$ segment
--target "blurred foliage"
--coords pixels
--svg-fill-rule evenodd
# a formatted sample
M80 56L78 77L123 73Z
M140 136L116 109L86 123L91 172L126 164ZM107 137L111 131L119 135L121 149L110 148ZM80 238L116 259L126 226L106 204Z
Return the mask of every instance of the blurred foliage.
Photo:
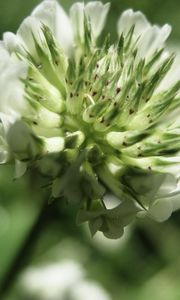
M21 300L18 288L19 271L23 272L28 266L54 262L65 259L73 259L80 262L87 271L88 277L98 281L110 293L112 300L180 300L180 288L179 284L180 276L180 241L179 237L180 213L176 212L170 220L162 224L157 224L151 221L138 220L132 227L128 228L124 238L117 241L108 241L99 236L92 239L87 232L86 227L77 227L75 223L75 209L69 210L60 203L56 202L42 209L42 198L44 194L41 189L34 188L34 182L24 179L13 181L13 170L9 167L0 167L0 285L6 284L6 296L0 297L3 300ZM179 44L180 38L179 0L162 0L112 0L112 6L108 20L106 30L112 33L114 39L116 35L116 25L117 19L122 10L132 7L136 10L141 10L147 15L151 22L160 24L169 23L173 26L172 41ZM34 6L41 1L33 0L8 0L4 1L0 0L0 30L1 36L4 31L16 31L23 18L28 15ZM60 0L67 10L74 1ZM36 230L31 232L33 226L37 223ZM30 235L31 245L26 243ZM32 177L36 179L36 173Z

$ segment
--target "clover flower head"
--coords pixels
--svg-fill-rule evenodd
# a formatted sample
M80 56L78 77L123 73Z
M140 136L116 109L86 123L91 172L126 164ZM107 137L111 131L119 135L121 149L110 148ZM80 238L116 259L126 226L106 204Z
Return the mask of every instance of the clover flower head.
M142 13L130 9L122 13L117 24L118 40L112 45L109 36L99 39L104 27L110 5L99 2L76 3L71 7L69 17L56 0L45 0L33 11L31 16L24 20L16 34L6 32L0 44L0 88L1 92L0 101L0 163L14 163L17 177L24 174L27 168L33 167L49 178L53 198L64 198L69 204L76 204L79 208L77 219L78 223L88 221L92 235L101 230L108 238L118 238L123 234L123 230L135 216L148 216L159 221L166 220L176 207L180 191L178 185L180 170L180 123L178 118L180 89L178 59L165 45L172 28L168 25L161 27L150 24Z
M87 300L91 299L98 300L108 300L111 298L101 285L96 282L92 281L86 279L86 273L81 264L73 260L68 259L54 264L41 265L36 267L27 268L23 273L20 278L19 283L19 295L23 295L25 297L30 297L35 298L40 300L59 299L82 300L86 298Z

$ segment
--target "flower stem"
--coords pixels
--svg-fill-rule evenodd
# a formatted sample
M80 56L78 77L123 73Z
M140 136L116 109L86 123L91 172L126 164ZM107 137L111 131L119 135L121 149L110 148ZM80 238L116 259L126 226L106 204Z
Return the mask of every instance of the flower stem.
M40 232L43 228L44 222L46 220L47 216L48 206L45 204L43 204L40 209L40 211L36 221L30 231L15 258L13 263L9 269L6 276L2 282L1 281L0 290L0 299L5 299L5 298L11 290L17 277L27 263L31 254L34 245L39 237Z

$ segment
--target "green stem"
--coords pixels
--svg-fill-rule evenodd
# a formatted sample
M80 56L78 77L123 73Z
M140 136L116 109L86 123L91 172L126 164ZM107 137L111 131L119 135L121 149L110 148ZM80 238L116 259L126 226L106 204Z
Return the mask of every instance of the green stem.
M34 245L38 239L40 233L43 228L44 221L46 220L47 214L47 209L48 209L47 205L43 205L41 208L40 212L36 221L30 231L24 242L18 252L13 263L9 269L6 276L2 282L1 281L0 290L0 299L4 300L6 296L7 296L11 289L18 275L22 270L27 262L32 251Z

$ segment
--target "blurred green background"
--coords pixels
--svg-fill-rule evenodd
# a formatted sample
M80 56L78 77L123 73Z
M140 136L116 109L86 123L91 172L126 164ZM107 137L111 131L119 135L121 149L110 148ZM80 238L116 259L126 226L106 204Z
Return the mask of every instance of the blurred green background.
M44 184L38 179L36 174L30 174L21 180L13 181L13 168L1 166L0 171L0 295L1 300L67 300L96 299L90 288L89 291L91 298L86 297L82 298L71 298L71 293L69 285L63 295L53 295L52 291L47 299L39 285L43 285L45 290L58 289L59 283L56 279L66 275L61 267L58 272L54 274L53 284L46 287L45 275L48 271L44 271L43 266L62 266L63 262L74 262L81 269L83 280L87 282L95 282L104 294L104 298L99 296L98 300L110 299L115 300L180 300L180 212L175 212L171 219L161 225L149 220L138 220L132 226L128 227L123 239L116 241L109 241L98 235L92 240L86 226L77 227L75 223L75 209L68 209L58 202L54 202L50 205L45 205L43 199L47 197L43 188L37 188ZM169 23L173 26L171 38L171 43L180 44L180 4L178 0L112 0L111 10L108 19L106 30L112 33L114 39L116 35L116 24L118 16L124 9L131 8L142 10L148 17L151 22L160 24ZM23 18L29 14L35 5L41 2L36 0L0 0L0 34L6 31L16 31ZM70 0L60 1L67 10L74 1ZM74 273L75 283L79 276ZM70 269L66 280L72 275ZM37 277L37 270L40 271ZM80 281L82 286L82 278Z

